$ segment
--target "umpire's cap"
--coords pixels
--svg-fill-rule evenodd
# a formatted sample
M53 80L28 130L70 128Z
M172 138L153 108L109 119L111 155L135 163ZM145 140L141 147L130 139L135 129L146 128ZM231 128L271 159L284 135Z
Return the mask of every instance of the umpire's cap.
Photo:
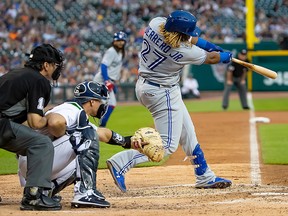
M43 62L56 63L60 64L64 61L62 53L51 45L49 44L43 44L34 48L31 52L29 56L29 61L36 62Z
M246 49L242 49L240 52L240 54L245 55L247 54L247 50Z
M173 12L167 17L167 19L165 25L165 30L169 32L178 32L191 36L199 36L201 32L201 30L196 26L197 20L195 16L191 13L187 11L181 10L177 10Z
M74 98L78 99L82 104L94 99L95 100L107 100L109 96L107 87L103 84L97 83L99 82L90 81L87 81L80 83L75 87L74 92Z

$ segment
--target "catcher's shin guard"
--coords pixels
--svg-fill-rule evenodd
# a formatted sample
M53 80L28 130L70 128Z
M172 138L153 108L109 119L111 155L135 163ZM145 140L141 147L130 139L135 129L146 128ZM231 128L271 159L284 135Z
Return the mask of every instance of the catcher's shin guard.
M94 140L93 139L90 146L88 150L81 151L77 157L78 162L78 166L77 167L80 174L81 182L80 190L83 192L90 189L95 189L96 191L96 173L98 168L99 156L99 143L98 138Z
M87 207L106 208L110 207L110 203L106 201L104 196L96 189L96 174L98 166L99 154L99 143L98 139L94 139L96 140L92 140L90 147L86 150L81 152L77 157L78 163L77 169L77 173L80 173L80 181L75 184L74 189L75 194L71 204L72 207L76 207L78 208L83 207Z
M192 154L192 157L191 162L195 167L195 173L198 175L202 175L206 172L207 168L208 167L205 159L204 154L199 144L197 144Z

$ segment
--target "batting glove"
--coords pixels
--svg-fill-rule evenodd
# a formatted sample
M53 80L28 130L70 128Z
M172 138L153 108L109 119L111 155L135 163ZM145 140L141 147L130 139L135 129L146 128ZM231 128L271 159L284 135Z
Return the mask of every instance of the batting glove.
M222 52L218 53L220 54L220 62L225 63L230 63L232 59L232 53L230 52Z
M114 88L114 86L113 82L112 82L108 80L108 81L105 82L105 86L109 89L107 90L111 92Z

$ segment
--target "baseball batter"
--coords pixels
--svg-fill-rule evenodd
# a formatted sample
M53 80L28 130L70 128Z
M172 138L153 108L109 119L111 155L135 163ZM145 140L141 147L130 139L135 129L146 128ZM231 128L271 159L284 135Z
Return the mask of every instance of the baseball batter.
M188 111L181 97L181 93L179 84L181 69L187 64L192 64L199 65L204 64L229 63L233 55L229 52L224 52L222 48L198 37L200 31L196 24L197 20L192 14L186 11L178 10L171 13L167 18L161 17L157 17L151 20L145 32L142 45L141 55L139 69L139 78L136 84L136 94L138 99L151 113L155 123L155 127L159 132L165 146L165 154L168 155L176 151L179 143L194 167L196 179L196 188L224 188L228 187L233 183L229 180L217 177L207 164L202 150L197 139L194 126ZM148 161L148 157L133 149L131 150L123 151L116 154L107 160L107 164L117 186L124 192L126 191L125 178L125 173L138 164Z
M93 80L100 83L104 83L107 87L109 91L108 109L101 121L99 126L105 127L117 103L116 98L117 88L116 83L120 80L121 76L121 72L124 56L125 58L125 46L127 38L126 34L121 31L114 34L112 45L105 53L101 62L100 70L95 76Z

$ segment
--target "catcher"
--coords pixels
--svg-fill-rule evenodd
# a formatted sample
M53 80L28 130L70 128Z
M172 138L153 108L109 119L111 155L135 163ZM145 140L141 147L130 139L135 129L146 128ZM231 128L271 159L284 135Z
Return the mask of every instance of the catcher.
M74 197L71 203L72 207L86 207L109 208L110 204L96 187L96 179L99 156L99 140L114 145L119 145L125 148L138 148L146 143L139 140L131 141L130 136L124 137L117 133L106 128L98 128L88 121L87 115L101 119L106 111L106 105L102 101L107 100L108 96L108 90L104 85L94 82L84 82L77 85L74 91L75 99L63 103L46 112L45 115L48 121L48 127L40 132L48 134L53 141L54 149L54 160L51 179L52 181L52 189L49 195L55 200L61 201L61 197L55 195L68 186L74 183ZM27 157L19 156L19 175L21 185L25 185L25 181L27 168Z

